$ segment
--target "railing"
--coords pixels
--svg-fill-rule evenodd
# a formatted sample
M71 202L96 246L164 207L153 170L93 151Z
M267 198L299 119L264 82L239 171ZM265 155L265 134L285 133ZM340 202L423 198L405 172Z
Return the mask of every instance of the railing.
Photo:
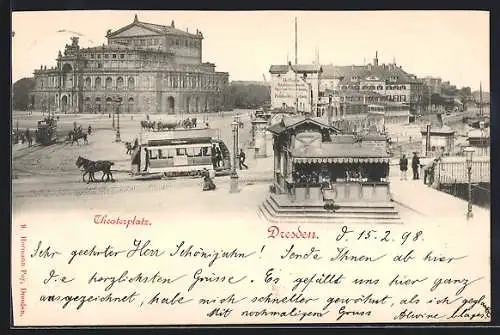
M449 161L443 160L437 164L436 171L437 181L441 184L468 183L468 173L466 163L466 158L462 157L460 160L456 159ZM490 182L490 157L484 157L482 158L476 158L472 160L471 178L471 182L476 183L480 182L485 183Z

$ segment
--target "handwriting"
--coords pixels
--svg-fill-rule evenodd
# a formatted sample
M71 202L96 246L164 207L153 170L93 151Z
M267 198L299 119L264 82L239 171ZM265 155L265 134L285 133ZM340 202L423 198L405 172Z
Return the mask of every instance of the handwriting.
M301 227L299 225L295 230L291 231L284 231L277 226L270 226L268 229L268 234L269 232L268 238L277 238L277 237L285 239L317 239L320 237L314 232L306 232L302 231Z
M459 289L456 291L456 295L458 295L462 293L467 287L476 282L484 278L485 277L480 277L473 280L471 280L467 278L436 278L433 283L432 288L431 286L430 291L434 291L435 290L442 285L459 285Z
M316 247L311 247L308 251L301 253L300 253L293 251L296 245L292 244L289 248L285 250L285 254L281 255L280 258L283 259L288 259L293 260L302 259L306 260L310 258L314 259L315 260L319 260L323 258L319 255L320 250L315 248Z
M56 274L55 270L53 268L49 273L49 277L43 280L43 282L46 286L49 282L60 282L65 284L68 283L72 282L75 278L72 278L70 279L63 275Z
M170 253L170 256L177 256L187 258L199 258L208 259L211 261L207 264L212 267L216 261L221 259L247 258L256 253L255 251L248 253L239 251L236 247L230 251L224 250L219 251L215 250L209 251L205 251L202 247L196 248L193 244L186 248L182 248L186 242L182 241L175 247L177 248L174 252Z
M62 254L56 250L52 250L50 245L45 250L42 246L42 241L39 241L36 248L30 256L32 258L38 257L41 258L49 258L53 259L56 256Z
M387 254L380 255L375 257L363 255L351 255L351 251L348 247L345 247L341 248L337 248L337 252L338 252L336 256L330 258L330 261L336 261L357 262L375 262L385 257Z
M151 243L150 239L142 243L142 240L140 240L134 239L133 245L134 247L127 252L126 257L129 258L133 257L137 255L140 257L146 256L153 257L159 257L163 255L165 251L162 251L156 248L154 249L147 248Z
M173 306L177 304L185 304L190 302L194 300L192 299L187 299L179 292L178 292L172 297L165 296L161 296L161 292L157 292L147 303L148 305L157 304L168 305Z
M113 247L109 245L103 250L96 250L97 246L95 245L91 247L93 248L87 249L75 249L70 252L71 256L68 262L68 264L70 264L74 261L77 256L88 256L95 257L104 256L105 258L112 257L116 257L120 254L125 252L124 250L120 251L115 251Z
M423 259L423 260L428 262L445 263L450 263L454 261L460 260L465 258L468 256L452 257L440 255L441 256L435 256L433 253L433 251L431 251L427 253Z
M60 295L46 295L42 294L40 297L40 302L53 302L62 303L62 308L65 309L69 304L73 302L78 303L76 309L79 310L86 303L92 302L107 303L125 303L132 304L139 295L135 290L134 292L127 294L123 296L115 296L111 293L104 296L97 296L75 295L77 296L67 295L62 296Z
M342 273L338 274L327 273L327 274L323 273L319 275L315 272L312 276L298 277L293 280L294 286L292 287L292 291L295 291L299 286L303 286L301 291L304 292L308 288L311 283L319 284L320 285L329 284L338 285L342 284L342 283L345 278Z
M245 279L247 276L245 275L237 279L233 276L217 275L214 273L207 275L203 274L203 269L199 269L195 271L193 276L193 280L191 284L188 289L188 292L192 290L196 285L204 283L225 283L233 285L238 283Z
M104 290L107 291L111 290L115 284L125 283L124 282L131 284L158 284L162 285L167 284L172 284L186 276L185 274L173 278L165 277L158 271L152 275L150 274L145 274L141 272L137 274L133 275L129 275L129 271L125 270L118 276L101 275L97 273L99 272L94 272L87 282L89 284L98 283L107 284Z

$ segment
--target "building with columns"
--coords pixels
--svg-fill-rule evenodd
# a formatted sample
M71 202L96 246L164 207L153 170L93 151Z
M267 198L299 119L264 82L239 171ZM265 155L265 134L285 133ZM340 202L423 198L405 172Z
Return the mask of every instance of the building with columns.
M136 15L132 23L115 31L108 30L106 35L107 43L97 47L81 48L78 37L73 37L71 44L65 46L64 52L59 51L56 67L42 67L34 72L36 87L30 94L30 101L32 108L46 110L56 110L62 113L111 113L117 101L121 101L118 105L122 113L169 114L186 114L218 111L224 104L224 94L229 84L229 73L215 71L215 64L202 61L203 33L197 30L193 33L175 28L174 20L170 25L163 25L141 22Z

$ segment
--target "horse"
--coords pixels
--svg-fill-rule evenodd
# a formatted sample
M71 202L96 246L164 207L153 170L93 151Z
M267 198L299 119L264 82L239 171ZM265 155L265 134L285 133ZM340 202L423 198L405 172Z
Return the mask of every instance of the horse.
M88 144L87 133L81 131L77 131L73 130L69 132L68 136L71 141L71 145L72 145L76 142L79 146L79 139L83 139L83 140L85 144Z
M85 181L85 177L88 173L89 177L87 183L96 181L94 176L95 172L99 172L99 171L103 172L101 179L102 182L106 175L106 181L114 181L111 171L111 167L115 163L107 160L101 161L93 161L79 156L76 162L76 166L79 168L83 168L84 172L82 176L83 183Z

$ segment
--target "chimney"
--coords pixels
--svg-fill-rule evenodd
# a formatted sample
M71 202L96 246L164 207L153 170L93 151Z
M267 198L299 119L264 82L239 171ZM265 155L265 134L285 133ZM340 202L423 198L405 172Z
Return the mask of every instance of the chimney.
M186 27L186 32L189 33L188 27L187 29Z
M138 22L138 17L136 13L134 17L134 22Z
M175 24L174 20L172 20L171 25L172 28L175 28Z
M373 65L375 66L378 66L378 51L376 51L375 57L373 61Z

